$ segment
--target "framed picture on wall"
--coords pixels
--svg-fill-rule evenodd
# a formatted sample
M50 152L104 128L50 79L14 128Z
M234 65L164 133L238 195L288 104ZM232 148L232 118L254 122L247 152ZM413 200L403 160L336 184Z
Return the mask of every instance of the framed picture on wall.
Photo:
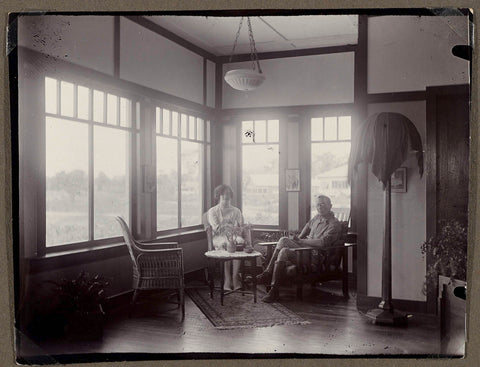
M391 192L402 193L406 193L407 191L407 168L405 167L400 167L392 174L391 181Z
M300 170L298 169L287 169L286 172L286 191L300 191Z

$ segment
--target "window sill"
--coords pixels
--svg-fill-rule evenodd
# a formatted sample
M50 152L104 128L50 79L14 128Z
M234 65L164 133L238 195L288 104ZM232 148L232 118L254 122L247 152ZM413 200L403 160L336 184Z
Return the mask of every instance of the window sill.
M49 253L43 256L32 257L24 259L30 274L52 271L61 268L80 265L129 255L127 247L123 241L110 244L101 245L93 247L78 249L63 250ZM155 240L141 241L145 244L159 242L177 242L180 244L206 239L206 235L204 230L197 229L186 231L179 233L158 236Z

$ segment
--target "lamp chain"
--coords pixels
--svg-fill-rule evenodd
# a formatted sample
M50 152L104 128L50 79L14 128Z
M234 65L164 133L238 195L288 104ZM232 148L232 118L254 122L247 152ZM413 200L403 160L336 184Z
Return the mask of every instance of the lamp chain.
M253 70L257 69L256 68L255 63L256 62L258 70L259 73L263 73L260 66L257 52L254 39L253 34L250 18L251 17L247 17L248 29L249 34L250 52L250 57L252 62ZM238 40L243 23L244 17L241 17L238 28L233 45L229 60L229 63L231 63Z
M249 35L250 43L250 55L252 63L253 68L255 71L255 61L256 61L259 73L262 73L260 66L257 52L254 39L253 37L253 33L251 24L250 17L247 17Z
M242 29L243 21L244 17L241 17L239 24L239 25L235 38L232 50L230 55L229 62L230 63L231 63L234 53L237 43L240 33L241 27Z

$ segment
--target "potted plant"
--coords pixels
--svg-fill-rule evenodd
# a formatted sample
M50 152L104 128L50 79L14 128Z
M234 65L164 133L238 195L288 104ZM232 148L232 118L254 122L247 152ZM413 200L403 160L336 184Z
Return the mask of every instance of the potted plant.
M242 248L252 246L247 242L249 241L248 237L248 233L251 229L251 225L247 224L239 226L234 226L230 224L225 224L220 226L219 233L226 236L228 242L226 250L230 252L234 252L238 250L244 250ZM238 237L243 237L247 243L244 244L238 244Z
M65 331L70 338L75 339L95 339L100 338L103 334L103 324L105 313L102 307L102 303L105 299L105 288L110 284L105 278L99 275L91 276L83 270L74 280L62 279L58 282L48 281L55 286L59 302L57 311L66 319Z
M430 262L427 268L425 289L438 289L437 312L440 316L441 350L443 354L459 355L463 354L465 343L465 317L466 307L465 300L455 294L455 289L466 289L467 247L467 225L457 219L439 222L439 232L421 245L422 254L429 256Z
M445 277L448 283L466 282L467 250L467 226L458 220L448 220L439 223L439 232L434 236L430 238L421 245L422 254L427 255L431 261L427 268L425 287L429 288L438 284L438 277L441 276L443 281Z

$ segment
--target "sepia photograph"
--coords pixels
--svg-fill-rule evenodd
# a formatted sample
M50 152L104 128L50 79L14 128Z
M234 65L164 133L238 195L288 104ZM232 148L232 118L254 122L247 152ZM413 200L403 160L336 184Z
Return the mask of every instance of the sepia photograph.
M18 365L183 359L380 357L465 358L467 336L467 248L469 190L473 13L467 9L405 9L263 10L87 13L11 13L8 20L8 56L11 97L14 226L15 356Z

